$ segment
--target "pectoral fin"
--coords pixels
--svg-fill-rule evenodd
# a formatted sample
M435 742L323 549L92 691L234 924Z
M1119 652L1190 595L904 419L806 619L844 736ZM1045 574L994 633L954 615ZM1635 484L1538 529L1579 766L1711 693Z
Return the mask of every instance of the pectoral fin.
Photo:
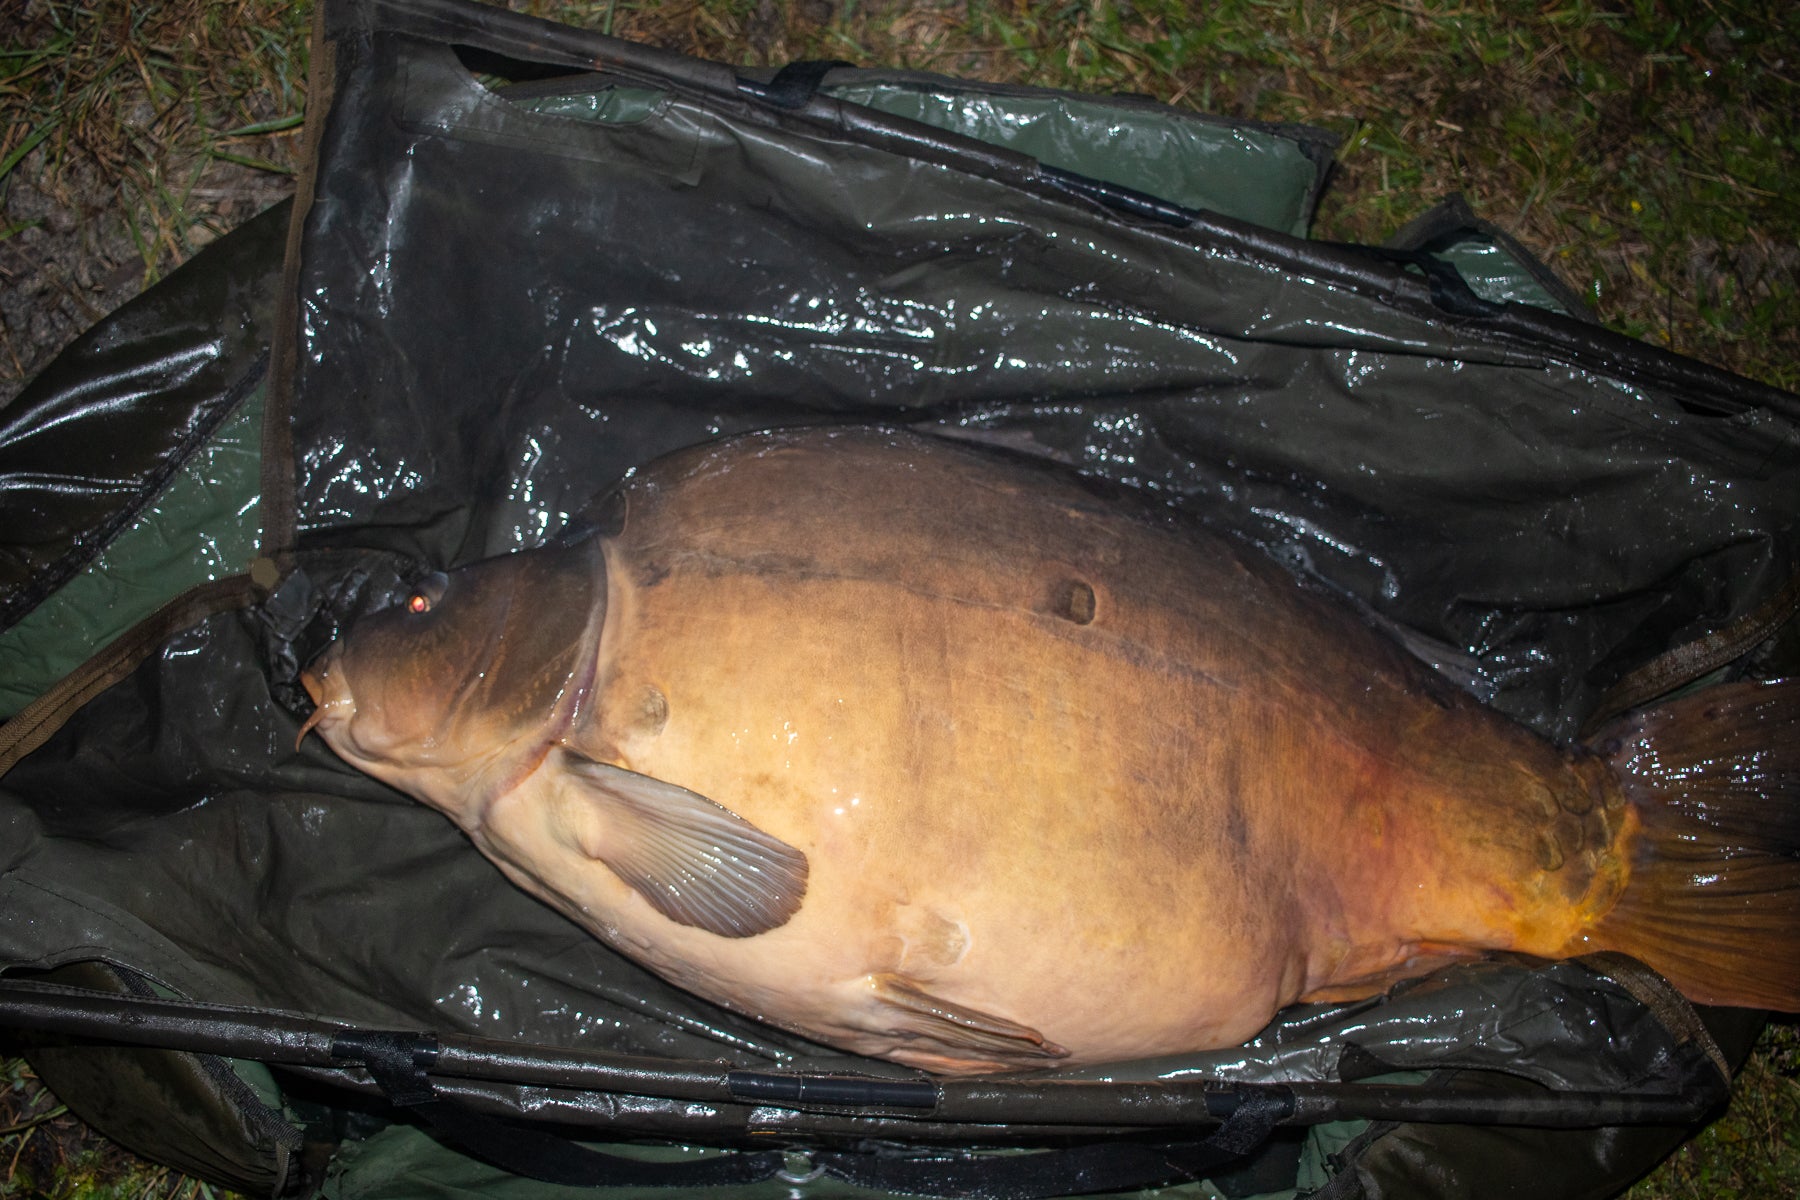
M572 822L573 837L584 853L602 862L669 919L725 937L749 937L780 927L798 910L807 887L807 856L701 794L622 768L570 755L568 768L586 800L601 807L600 819Z
M1015 1070L1066 1057L1069 1051L1045 1038L1040 1032L1012 1021L942 999L899 974L888 973L872 976L871 985L880 1006L881 1019L892 1022L891 1031L896 1037L933 1042L950 1053L941 1053L928 1046L904 1044L890 1054L898 1061L936 1071Z

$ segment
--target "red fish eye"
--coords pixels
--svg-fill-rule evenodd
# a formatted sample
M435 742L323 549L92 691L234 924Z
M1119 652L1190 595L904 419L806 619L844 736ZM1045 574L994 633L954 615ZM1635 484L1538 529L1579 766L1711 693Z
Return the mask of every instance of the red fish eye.
M420 615L430 612L445 595L449 586L449 578L440 572L433 572L413 581L416 585L416 590L409 594L403 602L403 607L409 614Z

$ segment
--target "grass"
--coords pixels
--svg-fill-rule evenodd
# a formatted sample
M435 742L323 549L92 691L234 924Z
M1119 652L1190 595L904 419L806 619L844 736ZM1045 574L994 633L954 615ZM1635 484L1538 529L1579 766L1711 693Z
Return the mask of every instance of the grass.
M5 0L0 27L0 405L46 362L49 352L213 239L289 191L297 160L310 17L308 4L247 0L128 3L123 0Z
M1549 0L1221 1L869 0L526 0L511 7L725 61L758 65L826 57L1082 91L1143 93L1212 113L1321 125L1342 137L1339 165L1320 212L1317 237L1377 243L1450 191L1553 265L1610 327L1764 381L1800 391L1800 7L1733 0ZM0 299L30 271L9 245L48 261L45 300L87 323L103 314L87 263L110 254L131 289L152 281L278 194L297 165L309 5L281 0L32 0L0 36ZM1762 1038L1726 1115L1628 1194L1635 1200L1800 1194L1800 1032L1780 1023ZM148 1173L110 1193L49 1101L9 1062L0 1128L0 1194L195 1196L192 1182ZM18 380L43 361L35 321L0 303L0 372Z
M0 151L0 185L36 151L35 180L53 189L71 186L73 165L96 167L137 234L147 282L183 259L239 216L228 202L236 193L206 186L211 163L225 162L289 177L296 167L292 138L265 145L263 140L298 129L303 116L309 6L240 0L228 3L139 4L43 1L27 7L23 25L0 51L0 96L7 97L9 118Z

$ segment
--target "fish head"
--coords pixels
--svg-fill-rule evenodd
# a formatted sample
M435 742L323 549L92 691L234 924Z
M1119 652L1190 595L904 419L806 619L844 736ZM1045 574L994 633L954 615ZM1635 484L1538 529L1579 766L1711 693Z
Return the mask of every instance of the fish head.
M584 708L605 606L605 567L593 540L576 546L516 553L421 579L397 604L363 615L301 674L302 683L317 707L300 734L315 730L339 757L360 770L442 809L461 822L479 818L479 798L507 788L539 761Z

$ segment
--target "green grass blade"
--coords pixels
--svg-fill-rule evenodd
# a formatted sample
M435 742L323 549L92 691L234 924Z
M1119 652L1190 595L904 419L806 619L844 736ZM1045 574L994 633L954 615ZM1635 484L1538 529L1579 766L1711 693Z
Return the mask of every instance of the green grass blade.
M297 112L279 118L240 127L219 135L218 140L225 141L241 137L246 137L284 131L300 126L304 120L304 112Z
M50 135L60 122L60 117L52 117L36 129L11 153L4 160L0 160L0 181L3 181L13 168Z

